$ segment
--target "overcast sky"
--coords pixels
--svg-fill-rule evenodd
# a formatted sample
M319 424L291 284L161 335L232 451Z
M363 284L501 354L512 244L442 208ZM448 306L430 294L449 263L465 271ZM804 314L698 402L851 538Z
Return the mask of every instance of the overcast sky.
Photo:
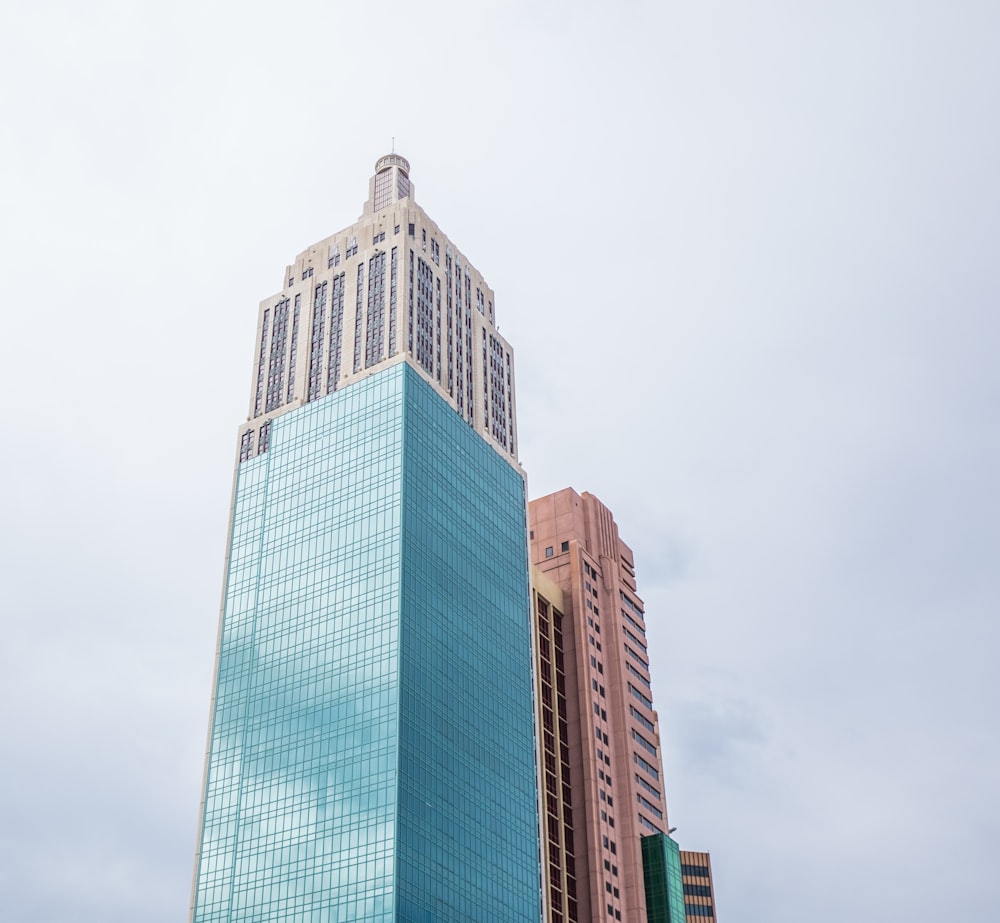
M247 413L257 302L277 291L294 255L358 218L375 161L392 144L411 161L417 200L494 286L500 327L515 349L521 450L533 496L571 485L606 502L633 549L651 637L654 696L662 721L670 818L682 847L712 850L720 923L838 923L845 919L995 922L1000 916L1000 681L1000 434L1000 116L1000 3L869 0L730 2L257 3L6 2L0 12L0 256L4 285L0 378L6 399L0 432L0 917L13 923L175 923L187 916L237 426Z

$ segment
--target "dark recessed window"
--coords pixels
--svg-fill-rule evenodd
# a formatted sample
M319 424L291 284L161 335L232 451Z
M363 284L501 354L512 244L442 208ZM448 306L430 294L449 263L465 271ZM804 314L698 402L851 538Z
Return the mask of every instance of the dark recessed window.
M686 904L685 907L686 915L693 916L714 917L713 911L711 907L699 905Z
M568 552L569 550L569 542L567 541L563 541L561 545L561 551L564 552Z
M711 888L707 885L683 883L683 893L687 895L703 897L711 897Z

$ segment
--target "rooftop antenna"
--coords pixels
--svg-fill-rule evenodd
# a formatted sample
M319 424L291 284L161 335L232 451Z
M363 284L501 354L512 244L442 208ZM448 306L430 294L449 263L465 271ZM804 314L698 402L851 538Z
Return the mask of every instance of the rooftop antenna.
M392 148L391 152L394 153L394 145L395 139L393 135L392 140Z

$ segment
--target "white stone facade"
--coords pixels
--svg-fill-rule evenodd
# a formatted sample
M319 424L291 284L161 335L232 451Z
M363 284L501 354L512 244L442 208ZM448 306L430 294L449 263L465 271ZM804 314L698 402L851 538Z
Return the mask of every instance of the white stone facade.
M408 362L502 455L517 466L513 353L495 326L494 294L483 278L416 203L407 160L396 153L380 158L369 184L369 195L358 222L304 250L286 270L281 291L260 303L248 418L240 430L240 461L267 449L269 419L345 386L366 375L400 361Z

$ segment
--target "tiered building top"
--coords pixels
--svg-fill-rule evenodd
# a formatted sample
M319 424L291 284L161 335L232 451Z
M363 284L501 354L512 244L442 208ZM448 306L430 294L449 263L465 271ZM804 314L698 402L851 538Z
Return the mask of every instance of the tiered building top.
M468 423L513 464L518 463L512 349L496 328L493 290L416 202L407 159L395 153L378 158L362 214L356 223L304 250L286 270L281 291L260 303L248 421L240 428L240 462L268 449L270 418L342 388L380 368L405 360L418 370Z

